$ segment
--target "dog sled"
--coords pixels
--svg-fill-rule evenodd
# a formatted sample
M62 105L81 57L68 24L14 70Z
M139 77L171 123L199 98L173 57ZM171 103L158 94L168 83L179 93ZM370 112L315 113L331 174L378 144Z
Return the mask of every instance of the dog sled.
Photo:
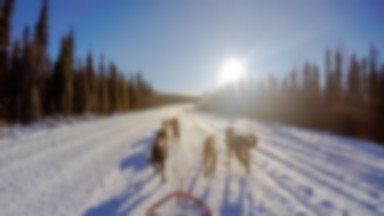
M206 203L190 194L182 191L176 191L169 194L161 199L150 207L147 211L146 216L161 216L165 215L170 216L212 216L212 212Z

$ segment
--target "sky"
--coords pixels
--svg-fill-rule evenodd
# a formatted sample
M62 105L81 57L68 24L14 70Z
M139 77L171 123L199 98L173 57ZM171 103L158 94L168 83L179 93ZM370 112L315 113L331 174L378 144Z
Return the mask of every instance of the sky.
M368 54L370 44L374 43L380 51L384 52L384 0L292 0L288 1L262 0L125 0L50 0L49 23L50 40L48 53L53 57L58 57L61 37L74 27L76 42L76 57L84 58L90 50L98 60L102 54L109 60L115 62L124 73L128 74L140 70L158 91L188 94L198 94L214 89L220 85L220 71L227 60L233 58L241 60L248 75L256 79L261 79L272 73L280 77L297 67L301 67L305 60L309 60L323 68L325 49L341 47L347 58L354 51L359 57ZM12 29L14 38L20 37L25 25L36 26L42 0L16 0Z

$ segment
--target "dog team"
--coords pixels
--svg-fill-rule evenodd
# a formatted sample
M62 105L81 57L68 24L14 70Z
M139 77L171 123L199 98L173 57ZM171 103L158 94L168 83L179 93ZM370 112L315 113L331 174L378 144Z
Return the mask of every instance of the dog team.
M161 128L157 133L150 154L150 162L156 170L160 173L162 181L166 182L165 169L165 163L167 159L168 144L168 140L173 139L180 146L180 124L178 118L170 118L163 121ZM225 130L226 156L226 164L228 167L231 163L232 154L234 154L240 164L245 170L248 175L251 171L250 166L250 151L258 146L258 138L253 134L239 134L235 132L234 128L229 126ZM218 160L217 143L216 135L210 134L205 138L201 155L203 168L203 172L206 177L211 176L215 171L216 165Z

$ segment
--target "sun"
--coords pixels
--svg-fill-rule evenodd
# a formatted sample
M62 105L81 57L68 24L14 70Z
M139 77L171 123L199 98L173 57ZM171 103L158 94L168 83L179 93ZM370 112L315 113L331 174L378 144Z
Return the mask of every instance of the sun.
M229 59L224 63L220 72L220 83L225 84L233 84L239 82L243 77L245 72L245 68L243 62L237 59Z

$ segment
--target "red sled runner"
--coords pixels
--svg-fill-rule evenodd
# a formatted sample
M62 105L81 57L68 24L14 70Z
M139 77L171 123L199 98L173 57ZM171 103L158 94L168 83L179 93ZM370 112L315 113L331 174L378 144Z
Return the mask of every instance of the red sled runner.
M175 215L180 216L213 216L213 215L210 209L204 202L197 198L185 192L181 191L175 191L166 196L157 202L149 208L146 214L148 216L159 216L164 215L171 216Z

